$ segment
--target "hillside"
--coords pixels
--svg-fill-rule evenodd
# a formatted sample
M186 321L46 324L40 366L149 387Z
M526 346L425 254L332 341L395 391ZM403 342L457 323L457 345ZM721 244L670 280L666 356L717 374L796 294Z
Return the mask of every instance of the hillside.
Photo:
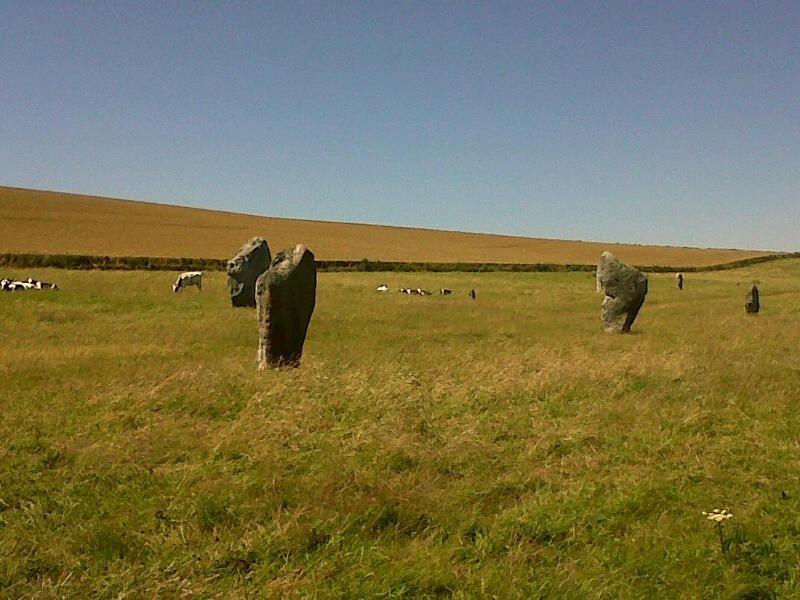
M274 251L302 241L307 244L320 260L369 260L422 262L462 262L592 264L603 250L611 250L624 260L639 265L707 266L771 254L759 251L630 245L520 237L266 217L143 202L0 186L0 253L68 254L207 258L228 258L250 237L260 235L267 238Z

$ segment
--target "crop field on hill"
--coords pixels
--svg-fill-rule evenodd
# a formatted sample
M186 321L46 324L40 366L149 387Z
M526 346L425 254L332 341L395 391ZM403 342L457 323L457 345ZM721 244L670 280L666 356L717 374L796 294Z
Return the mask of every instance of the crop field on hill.
M0 598L220 597L547 598L767 598L800 596L800 363L800 261L782 261L748 269L692 275L679 293L668 276L651 276L650 294L630 336L603 334L592 274L323 274L301 369L257 372L255 311L228 307L223 273L211 273L202 292L171 293L172 273L44 271L29 274L61 284L63 292L0 293L0 380ZM372 291L385 280L391 286L453 287L453 297L413 297ZM758 279L764 308L756 318L744 316L745 286ZM721 534L700 512L717 508L733 511Z
M628 263L638 265L687 266L708 266L769 254L769 252L630 245L516 237L393 227L273 218L61 193L0 187L0 253L67 254L122 257L127 256L204 258L226 259L231 257L246 240L257 235L267 238L274 252L303 241L321 260L362 260L409 262L425 262L595 264L602 251L609 250ZM264 214L276 211L274 206L265 203Z

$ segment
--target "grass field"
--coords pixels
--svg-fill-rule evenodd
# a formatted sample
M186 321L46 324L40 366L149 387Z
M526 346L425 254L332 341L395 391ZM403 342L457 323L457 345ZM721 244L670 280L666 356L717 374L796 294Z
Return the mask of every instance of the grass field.
M249 238L258 235L267 238L274 252L304 241L320 260L359 260L421 262L595 264L603 250L609 250L628 263L637 265L708 266L769 254L769 252L612 244L516 237L367 225L271 218L181 207L7 187L0 187L0 253L65 254L104 256L137 256L229 259ZM266 202L263 211L266 215L276 209Z
M673 289L670 276L651 276L650 294L630 336L603 334L592 274L322 274L302 368L257 373L255 312L227 306L223 273L211 273L202 291L171 294L171 273L42 271L30 274L60 283L64 291L0 294L0 380L0 596L11 598L295 597L300 598L535 598L788 598L800 596L800 392L800 261L784 261L747 269L691 276L683 293ZM457 296L421 298L373 292L385 278L391 286L453 287ZM744 316L745 285L759 279L764 309L756 319ZM723 541L700 511L726 507L736 515L725 525ZM469 287L478 290L477 302L466 298Z

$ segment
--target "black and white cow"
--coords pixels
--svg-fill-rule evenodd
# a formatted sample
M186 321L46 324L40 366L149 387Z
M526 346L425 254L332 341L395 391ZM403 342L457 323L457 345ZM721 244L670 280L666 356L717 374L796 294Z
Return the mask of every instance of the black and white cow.
M36 290L59 289L56 284L40 281L30 278L24 281L5 278L0 281L0 291L17 291Z
M399 291L406 294L423 296L427 295L431 295L430 291L419 288L413 289L415 288L401 288Z
M449 295L453 294L453 290L448 288L441 288L439 291L440 295Z
M57 284L38 280L29 277L25 282L33 285L35 289L40 290L58 290L59 288Z
M376 291L381 292L385 292L389 290L389 286L386 284L382 284L376 288Z
M29 290L36 289L34 285L30 283L21 281L13 281L8 279L4 279L0 284L0 290L5 291L24 291Z
M196 286L200 291L202 288L202 271L193 271L191 272L185 272L179 275L176 281L173 285L173 292L179 292L185 288L192 285Z

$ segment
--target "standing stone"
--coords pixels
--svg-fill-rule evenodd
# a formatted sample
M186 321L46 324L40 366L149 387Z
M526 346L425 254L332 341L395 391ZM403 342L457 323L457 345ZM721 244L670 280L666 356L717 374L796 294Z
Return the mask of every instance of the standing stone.
M227 270L229 291L233 307L256 307L256 279L270 267L271 255L267 241L260 237L255 237L246 243L234 257L228 261Z
M628 333L643 303L648 290L648 280L646 275L636 269L624 264L609 252L603 252L599 261L596 274L597 286L605 295L602 307L602 319L603 327L606 332Z
M476 299L476 291L473 289L471 289L469 293L470 298L474 300Z
M302 350L310 320L315 306L316 286L316 267L313 254L302 244L297 244L294 249L287 249L275 256L269 269L258 278L256 285L259 341L258 356L258 364L260 371L270 366L299 366Z
M759 291L756 285L752 285L746 296L746 302L745 304L746 314L752 314L757 315L760 309L760 304Z
M683 289L684 279L684 275L681 273L677 273L675 276L675 283L678 290L682 290Z

